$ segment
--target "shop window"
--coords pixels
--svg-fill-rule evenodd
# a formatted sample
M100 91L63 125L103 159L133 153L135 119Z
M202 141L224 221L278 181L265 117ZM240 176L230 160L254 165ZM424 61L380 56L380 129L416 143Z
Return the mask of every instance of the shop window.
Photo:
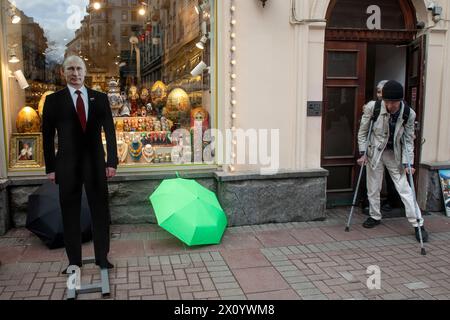
M124 37L128 37L126 36L130 33L129 30L129 26L127 25L122 25L121 28L121 36Z
M132 10L131 13L131 20L132 22L136 22L138 18L137 17L137 12L136 10Z
M329 51L327 57L327 78L352 78L357 77L357 52L349 52L335 51L337 52Z
M41 129L41 119L45 98L52 93L67 88L60 71L64 58L70 55L78 55L85 61L88 72L85 83L87 87L107 93L115 122L120 166L142 170L175 165L192 165L196 151L205 156L203 164L213 158L213 149L203 138L203 134L215 123L216 113L211 96L213 79L214 26L210 18L206 20L209 38L204 50L195 47L202 35L201 25L209 15L198 15L194 7L199 1L151 1L145 17L136 16L140 1L108 0L98 12L91 6L82 5L76 0L48 0L44 3L25 0L1 0L3 9L13 7L22 20L17 24L13 24L7 10L2 10L2 29L6 39L5 52L8 58L2 65L4 77L2 85L4 90L3 105L10 162L10 172L43 168ZM33 144L38 158L27 166L27 160L16 160L20 157L11 147L23 148L25 139L20 140L20 135L26 135L27 144ZM211 68L192 76L191 72L201 60ZM204 4L202 8L213 13L216 0L198 0ZM195 128L200 130L200 150L196 150L194 139ZM134 23L128 23L129 12ZM136 59L139 51L141 59ZM69 7L78 9L70 11Z

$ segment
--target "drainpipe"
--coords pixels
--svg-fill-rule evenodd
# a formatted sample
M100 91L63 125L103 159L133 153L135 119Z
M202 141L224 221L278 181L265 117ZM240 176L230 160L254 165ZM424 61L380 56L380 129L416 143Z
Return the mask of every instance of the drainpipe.
M296 4L296 0L291 0L291 8L290 23L295 25L298 24L315 23L322 22L326 23L328 21L325 19L298 19L297 14Z

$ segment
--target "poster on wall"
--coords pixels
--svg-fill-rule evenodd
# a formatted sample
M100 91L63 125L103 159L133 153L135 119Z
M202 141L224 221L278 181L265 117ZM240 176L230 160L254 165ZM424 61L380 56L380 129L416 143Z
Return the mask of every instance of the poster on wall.
M439 176L440 178L443 195L444 205L446 211L446 215L450 218L450 170L439 170Z

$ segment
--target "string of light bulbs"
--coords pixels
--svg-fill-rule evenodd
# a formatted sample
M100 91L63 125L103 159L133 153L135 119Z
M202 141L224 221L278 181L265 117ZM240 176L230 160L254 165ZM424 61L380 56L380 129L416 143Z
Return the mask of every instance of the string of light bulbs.
M229 171L234 173L235 169L234 165L236 161L236 150L237 146L236 131L236 121L237 117L236 110L237 106L236 95L236 77L237 79L236 70L236 32L235 34L236 21L235 17L236 9L235 0L230 0L230 91L230 107L231 121L232 143L231 158L231 162L229 166Z

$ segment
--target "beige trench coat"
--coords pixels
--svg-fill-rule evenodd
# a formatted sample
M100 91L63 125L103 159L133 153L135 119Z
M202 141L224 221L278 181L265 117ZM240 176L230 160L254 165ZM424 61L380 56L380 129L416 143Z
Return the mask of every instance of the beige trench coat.
M416 114L411 108L409 119L403 127L403 114L405 105L402 101L400 114L396 125L394 137L394 152L395 158L400 168L408 163L407 150L409 153L409 158L412 166L414 163L414 126ZM367 155L370 166L374 169L380 161L382 154L386 148L389 137L389 120L390 116L383 101L381 105L380 115L374 124L370 140L368 143ZM372 101L364 106L364 114L363 114L358 135L359 152L364 153L367 145L367 139L371 118L373 114L376 101Z

